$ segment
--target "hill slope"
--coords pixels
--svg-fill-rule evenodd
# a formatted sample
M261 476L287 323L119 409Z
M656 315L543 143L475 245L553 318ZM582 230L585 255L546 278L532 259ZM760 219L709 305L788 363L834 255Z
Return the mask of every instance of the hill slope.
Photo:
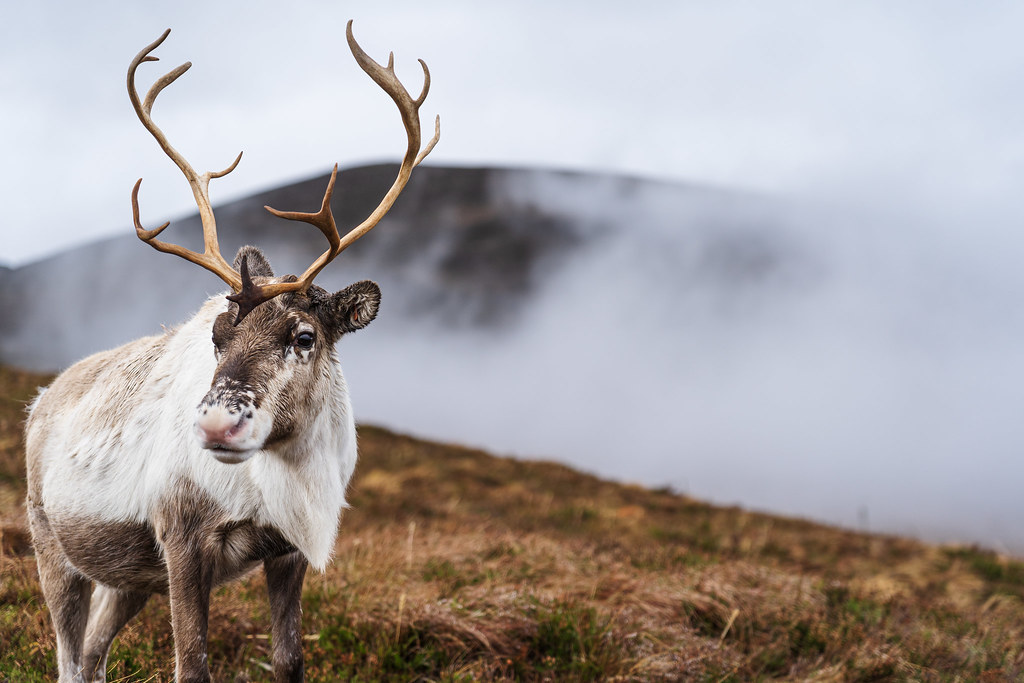
M430 443L364 425L360 430L361 458L333 564L325 574L308 577L302 601L309 681L364 680L736 680L1008 680L1024 675L1024 564L974 549L936 547L901 539L850 532L800 521L711 506L671 492L610 483L555 464L501 458L456 446ZM51 681L54 671L54 639L40 593L21 503L25 486L20 427L24 406L45 377L0 368L0 681ZM217 591L212 602L210 656L215 680L267 681L269 612L262 580L256 575ZM122 634L111 655L110 680L171 681L174 673L167 599L156 597Z

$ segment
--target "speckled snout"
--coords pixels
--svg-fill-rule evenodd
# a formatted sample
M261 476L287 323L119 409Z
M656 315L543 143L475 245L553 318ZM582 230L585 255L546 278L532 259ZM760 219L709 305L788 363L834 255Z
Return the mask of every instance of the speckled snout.
M222 381L215 384L197 407L194 423L194 430L202 448L210 450L216 459L225 463L239 463L248 459L263 446L269 430L264 426L266 422L256 404L254 392L246 386L235 386L229 381Z

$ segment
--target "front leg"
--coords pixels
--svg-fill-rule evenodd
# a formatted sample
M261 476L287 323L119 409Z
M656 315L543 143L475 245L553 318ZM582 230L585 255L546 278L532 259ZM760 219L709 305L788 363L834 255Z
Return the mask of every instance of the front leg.
M298 683L304 681L304 673L301 634L301 590L307 563L305 558L300 552L293 552L287 555L266 559L264 565L272 616L273 670L275 683Z
M211 680L207 660L207 645L209 606L214 570L214 561L204 549L204 534L193 525L174 525L164 531L162 540L169 581L169 593L173 635L175 648L176 683L207 683Z

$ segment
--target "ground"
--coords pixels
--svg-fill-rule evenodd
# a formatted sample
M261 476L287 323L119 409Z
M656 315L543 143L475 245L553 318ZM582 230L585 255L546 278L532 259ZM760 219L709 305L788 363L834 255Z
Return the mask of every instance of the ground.
M369 426L361 426L359 463L333 562L324 574L309 573L302 598L307 681L416 681L524 680L529 681L769 681L999 681L1024 679L1024 562L973 547L941 547L706 504L675 492L607 482L557 464L496 457L480 451L419 440ZM55 680L54 637L41 593L22 503L26 486L21 428L25 405L49 378L0 367L0 680L14 683ZM210 664L216 681L269 681L269 611L262 577L258 573L216 591L211 605ZM173 648L167 599L157 596L125 630L113 647L108 674L111 681L173 681Z

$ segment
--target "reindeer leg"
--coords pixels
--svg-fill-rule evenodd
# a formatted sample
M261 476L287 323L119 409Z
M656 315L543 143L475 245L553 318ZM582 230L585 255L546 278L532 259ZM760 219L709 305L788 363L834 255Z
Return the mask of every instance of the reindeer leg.
M53 532L46 514L41 506L30 502L28 507L30 525L45 602L49 609L57 640L57 654L59 683L86 683L83 671L82 655L83 639L89 611L89 598L90 582L69 564Z
M204 551L205 534L200 522L194 519L172 519L159 535L168 572L170 605L175 649L176 683L209 683L211 679L207 661L207 642L210 594L213 582L214 562Z
M273 669L275 683L299 683L304 681L304 673L301 634L301 595L303 579L308 563L301 553L293 552L287 555L266 559L264 565L272 617Z
M148 593L125 592L98 584L93 591L85 640L84 672L93 683L103 683L106 679L106 664L110 646L114 638L124 625L142 609L149 597Z

